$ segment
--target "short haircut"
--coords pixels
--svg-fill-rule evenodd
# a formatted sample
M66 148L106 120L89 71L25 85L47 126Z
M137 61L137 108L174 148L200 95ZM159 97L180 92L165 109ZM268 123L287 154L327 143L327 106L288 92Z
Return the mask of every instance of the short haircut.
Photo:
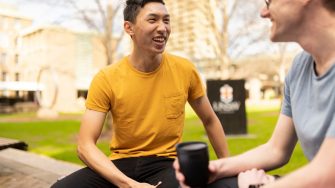
M131 21L129 22L135 23L136 22L136 18L139 12L140 8L143 8L147 3L154 2L163 3L161 4L165 5L164 0L126 0L126 5L123 11L124 19L124 21Z
M335 1L333 0L322 0L322 5L323 3L324 7L330 11L335 13Z

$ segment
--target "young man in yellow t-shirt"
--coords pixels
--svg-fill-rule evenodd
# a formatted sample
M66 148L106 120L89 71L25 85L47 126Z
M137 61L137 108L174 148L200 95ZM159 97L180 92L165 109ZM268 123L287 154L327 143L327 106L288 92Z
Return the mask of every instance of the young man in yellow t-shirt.
M172 55L163 52L170 33L170 18L165 6L163 0L127 0L127 4L124 10L124 29L132 39L134 47L132 53L118 62L103 69L96 75L91 84L86 103L87 109L83 118L78 140L78 153L80 158L88 167L80 170L57 182L53 187L158 187L174 188L179 186L172 166L176 153L175 145L181 141L185 115L184 110L187 100L203 122L203 123L217 156L221 158L228 155L227 145L221 124L213 111L207 98L200 78L193 64L186 59ZM110 110L113 118L112 139L110 144L111 154L109 158L100 151L95 144L101 132L106 115Z

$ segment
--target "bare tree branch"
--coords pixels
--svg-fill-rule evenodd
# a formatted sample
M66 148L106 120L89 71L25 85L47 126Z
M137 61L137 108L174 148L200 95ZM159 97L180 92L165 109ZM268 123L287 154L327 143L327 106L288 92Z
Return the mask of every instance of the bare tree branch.
M100 0L95 0L95 2L98 8L98 12L100 13L101 18L104 25L105 28L106 26L107 21L108 23L107 17L105 12L106 12L103 8Z
M76 11L80 14L81 14L82 20L86 23L88 27L97 31L98 32L100 32L100 29L99 28L93 20L94 19L92 19L88 16L84 10L80 9L74 1L75 0L70 0L68 1Z

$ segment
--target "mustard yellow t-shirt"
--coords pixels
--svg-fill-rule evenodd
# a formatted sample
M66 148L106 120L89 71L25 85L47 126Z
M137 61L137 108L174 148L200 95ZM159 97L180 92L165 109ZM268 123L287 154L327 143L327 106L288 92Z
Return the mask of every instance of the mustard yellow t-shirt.
M110 159L114 159L155 155L157 156L176 157L175 145L180 142L184 124L184 111L186 100L191 101L204 95L205 92L199 76L194 65L186 59L168 54L164 53L161 64L155 71L148 73L141 72L135 69L129 62L128 56L122 59L122 60L103 69L94 77L89 90L86 106L89 109L101 112L106 112L111 111L113 119L112 132L112 136L110 146L111 152Z

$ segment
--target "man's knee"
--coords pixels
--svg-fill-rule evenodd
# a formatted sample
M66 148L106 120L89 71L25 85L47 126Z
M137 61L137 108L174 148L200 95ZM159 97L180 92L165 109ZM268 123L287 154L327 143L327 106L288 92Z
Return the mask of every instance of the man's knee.
M208 185L207 188L238 188L238 186L237 177L235 176L236 177L232 177L224 178L220 179Z
M113 185L98 174L89 168L87 167L82 169L81 169L69 175L59 179L50 187L53 188L70 188L74 187L79 188L85 188L100 187L98 188L109 187L107 188L113 187Z

